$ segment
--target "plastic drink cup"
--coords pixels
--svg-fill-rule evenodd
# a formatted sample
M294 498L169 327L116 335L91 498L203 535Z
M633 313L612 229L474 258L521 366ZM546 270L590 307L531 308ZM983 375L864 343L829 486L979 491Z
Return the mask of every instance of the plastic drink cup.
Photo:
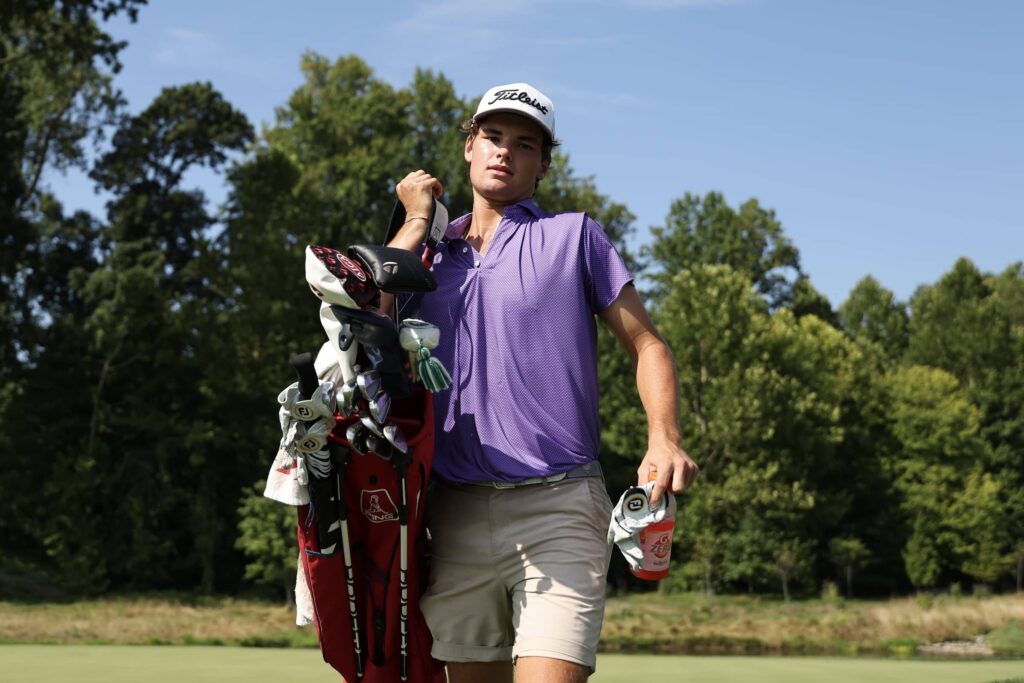
M641 567L635 570L631 569L632 573L637 577L644 580L657 581L668 576L671 557L671 549L675 523L674 515L648 526L640 532L639 537L643 555ZM656 470L651 470L648 481L653 481L656 477ZM672 495L670 491L665 491L663 495Z

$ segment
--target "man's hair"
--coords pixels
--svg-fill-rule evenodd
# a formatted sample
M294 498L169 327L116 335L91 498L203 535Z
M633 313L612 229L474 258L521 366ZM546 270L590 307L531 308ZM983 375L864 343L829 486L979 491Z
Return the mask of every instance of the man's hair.
M546 131L541 130L543 139L541 152L543 161L550 164L552 156L552 152L553 148L560 145L560 141L551 138ZM461 124L459 130L471 137L475 138L480 130L480 123L471 117Z

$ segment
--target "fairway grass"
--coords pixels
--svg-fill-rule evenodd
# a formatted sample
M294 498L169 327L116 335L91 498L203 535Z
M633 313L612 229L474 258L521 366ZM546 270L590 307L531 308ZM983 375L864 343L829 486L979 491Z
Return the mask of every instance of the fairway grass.
M225 683L280 683L287 680L308 683L338 683L342 678L323 662L317 650L252 648L152 646L0 645L0 679L7 683ZM599 655L597 673L591 680L595 683L630 683L644 681L698 683L720 683L724 681L755 681L759 683L841 683L865 681L872 683L981 683L1024 676L1024 661L910 661L870 659L786 657L714 657L626 655Z
M805 600L788 603L762 596L717 596L710 599L701 594L671 594L644 593L608 599L599 652L607 654L849 656L913 656L918 646L947 641L973 642L982 635L998 655L1024 657L1024 594L983 597L930 596L884 600L845 601ZM0 643L62 645L254 646L280 648L317 648L316 632L310 627L296 629L294 610L275 603L226 597L192 596L111 596L95 599L52 603L0 602Z

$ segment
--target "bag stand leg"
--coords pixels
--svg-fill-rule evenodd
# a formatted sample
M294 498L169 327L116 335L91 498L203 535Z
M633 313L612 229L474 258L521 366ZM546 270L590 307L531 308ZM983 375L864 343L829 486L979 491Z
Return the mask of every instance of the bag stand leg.
M408 678L408 548L408 508L406 478L411 458L408 453L395 452L392 461L398 477L400 501L398 508L400 529L400 630L401 680L405 682Z
M346 574L345 578L347 589L349 609L351 619L357 672L358 677L363 677L363 658L360 639L354 575L347 517L348 511L344 496L344 481L345 471L348 459L348 449L329 441L329 449L336 473L338 511L341 529L343 560Z

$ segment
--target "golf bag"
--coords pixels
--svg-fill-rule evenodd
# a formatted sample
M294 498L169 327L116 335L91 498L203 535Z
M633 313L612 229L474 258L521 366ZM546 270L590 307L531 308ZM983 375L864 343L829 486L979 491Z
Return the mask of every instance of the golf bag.
M280 395L283 438L265 495L297 506L301 573L311 598L313 620L324 659L350 683L406 681L444 683L444 665L430 656L432 639L417 603L427 581L429 543L423 518L434 443L431 392L448 389L450 376L428 351L438 343L437 327L416 319L396 321L378 311L379 292L419 295L436 287L431 273L416 255L401 250L363 245L349 248L347 255L326 247L307 247L306 278L311 290L322 300L320 318L329 339L315 365L309 353L291 359L300 379ZM280 483L282 476L292 476L294 487L286 493Z
M429 550L423 518L433 445L433 417L428 393L420 389L409 398L393 404L391 422L401 427L408 439L409 459L402 489L396 466L373 454L350 457L338 479L344 482L311 479L311 504L298 507L298 536L303 568L313 601L315 626L323 658L350 683L361 680L370 683L405 680L442 683L445 679L443 665L430 656L431 638L417 603L426 584ZM335 516L330 507L346 510L351 567L346 569L338 531L330 527ZM333 448L352 448L343 434L359 417L354 415L341 422L329 438ZM401 570L401 521L404 494L409 564L404 576ZM321 549L334 546L333 553L324 554ZM355 611L349 597L355 595Z

